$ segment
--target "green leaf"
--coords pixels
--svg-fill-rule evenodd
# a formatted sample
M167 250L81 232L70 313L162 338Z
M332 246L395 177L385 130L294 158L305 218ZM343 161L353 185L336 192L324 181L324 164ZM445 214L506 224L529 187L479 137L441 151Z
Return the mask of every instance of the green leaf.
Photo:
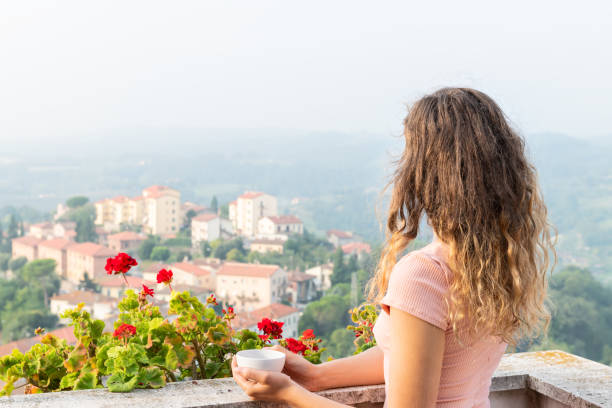
M97 375L93 372L85 372L80 375L74 385L74 390L94 389L97 385Z
M165 376L163 372L157 367L144 367L140 369L138 378L137 387L140 388L148 388L146 387L155 388L159 388L165 386Z
M62 378L60 382L60 389L73 389L75 383L79 373L75 372L67 374L63 377Z
M108 378L107 384L109 391L114 392L128 392L133 390L138 382L138 375L131 376L127 376L123 373L115 373Z

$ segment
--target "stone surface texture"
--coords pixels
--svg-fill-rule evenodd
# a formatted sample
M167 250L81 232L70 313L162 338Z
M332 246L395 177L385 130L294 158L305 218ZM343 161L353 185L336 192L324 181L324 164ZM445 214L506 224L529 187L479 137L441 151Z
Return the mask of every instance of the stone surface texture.
M566 407L612 407L612 368L592 361L559 351L506 354L496 372L491 385L491 406L501 408L507 406ZM37 407L66 408L116 408L145 406L149 408L163 407L168 408L253 407L279 407L283 405L250 401L232 379L189 381L168 384L165 388L154 390L136 390L130 393L111 393L104 389L6 397L0 398L0 408L7 407L33 408ZM342 403L359 407L381 407L384 400L384 385L352 387L323 391L322 395Z

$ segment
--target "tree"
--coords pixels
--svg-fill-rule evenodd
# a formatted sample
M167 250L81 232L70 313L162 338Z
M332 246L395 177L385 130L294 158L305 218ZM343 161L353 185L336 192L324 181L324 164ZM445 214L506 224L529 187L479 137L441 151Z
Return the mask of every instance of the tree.
M7 234L8 239L10 240L19 236L18 225L17 217L13 214L10 214L9 217L8 225Z
M243 256L246 256L246 251L245 253L243 242L241 238L236 238L229 241L216 240L210 243L213 250L213 257L221 259L226 259L227 254L233 249L237 249Z
M225 204L220 207L219 213L221 217L225 218L229 218L229 205Z
M171 253L169 249L167 247L163 246L155 246L152 250L151 255L151 259L155 261L160 261L165 262L170 257Z
M327 294L319 300L311 303L307 305L299 321L299 331L301 332L308 328L316 328L318 335L324 338L329 339L333 331L339 328L345 328L350 322L350 318L348 311L350 308L350 301L349 296L341 296L337 294Z
M157 237L150 235L143 241L138 250L138 255L141 259L145 259L146 260L151 258L151 254L154 247L156 246L159 241Z
M19 235L20 237L25 235L25 229L24 225L23 220L20 220L19 225Z
M355 338L353 333L345 328L338 328L331 333L329 341L325 341L324 347L326 347L326 354L336 359L346 357L352 354L355 349L354 342Z
M10 255L8 254L0 253L0 271L5 272L9 269L9 267Z
M332 285L340 283L346 283L350 282L350 273L347 267L344 262L344 254L341 248L338 248L333 256L333 271L331 277L330 277Z
M243 253L237 248L232 248L226 255L226 260L230 261L243 262L245 261L245 257Z
M71 209L73 209L84 206L85 205L89 202L89 198L85 196L73 196L66 201L66 205Z
M100 293L101 292L101 288L99 284L98 284L90 278L87 272L85 272L83 277L84 278L79 281L79 285L78 286L79 290L87 290L92 291L96 293Z
M216 196L213 196L211 202L210 207L213 212L216 213L218 212L218 200Z
M178 262L183 262L185 259L190 260L192 259L191 253L189 251L183 250L178 250L173 256L174 259Z
M209 242L207 241L201 241L200 244L200 248L201 252L204 257L208 257L210 256L212 252L212 248Z
M76 233L75 242L95 242L97 239L97 235L95 229L95 209L93 205L89 204L73 209L68 213L67 218L76 223Z
M182 230L190 230L191 226L192 219L197 215L196 211L193 209L189 209L185 215L184 218L183 223Z
M40 287L43 295L44 305L47 309L49 306L49 298L59 291L60 283L59 277L55 274L56 262L51 259L39 259L27 263L23 268L20 273L21 278L26 282L29 287Z
M9 269L14 272L17 271L23 267L27 262L27 258L22 256L12 259L9 263Z
M2 326L2 337L5 342L9 342L27 337L32 337L35 330L39 327L49 330L54 329L59 318L55 315L50 313L46 310L37 310L18 310L12 311L7 317L7 313L3 313Z

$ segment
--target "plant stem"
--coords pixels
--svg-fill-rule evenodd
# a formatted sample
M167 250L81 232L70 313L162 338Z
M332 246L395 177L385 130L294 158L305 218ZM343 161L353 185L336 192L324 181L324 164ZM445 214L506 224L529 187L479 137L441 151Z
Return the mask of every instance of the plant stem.
M193 343L196 353L196 358L200 367L200 375L201 379L205 379L205 364L202 358L200 350L199 344L196 338L193 339Z
M169 377L171 378L172 382L176 382L177 381L176 377L173 372L164 367L164 369Z

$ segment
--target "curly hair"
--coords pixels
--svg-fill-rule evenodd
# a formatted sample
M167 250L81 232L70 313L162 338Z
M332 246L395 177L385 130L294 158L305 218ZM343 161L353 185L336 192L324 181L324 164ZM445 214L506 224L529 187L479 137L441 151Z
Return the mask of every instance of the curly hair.
M374 276L369 285L370 300L378 302L386 292L390 275L398 257L417 235L423 212L436 235L449 247L448 263L452 272L449 301L450 322L455 333L461 320L468 319L467 334L487 334L498 336L514 346L523 336L538 334L546 328L551 317L545 304L548 270L551 258L556 259L552 238L554 229L547 220L547 210L539 190L535 168L526 158L524 140L510 127L498 105L484 93L469 88L444 88L422 98L413 105L404 121L405 148L389 186L393 186L386 225L386 241Z

